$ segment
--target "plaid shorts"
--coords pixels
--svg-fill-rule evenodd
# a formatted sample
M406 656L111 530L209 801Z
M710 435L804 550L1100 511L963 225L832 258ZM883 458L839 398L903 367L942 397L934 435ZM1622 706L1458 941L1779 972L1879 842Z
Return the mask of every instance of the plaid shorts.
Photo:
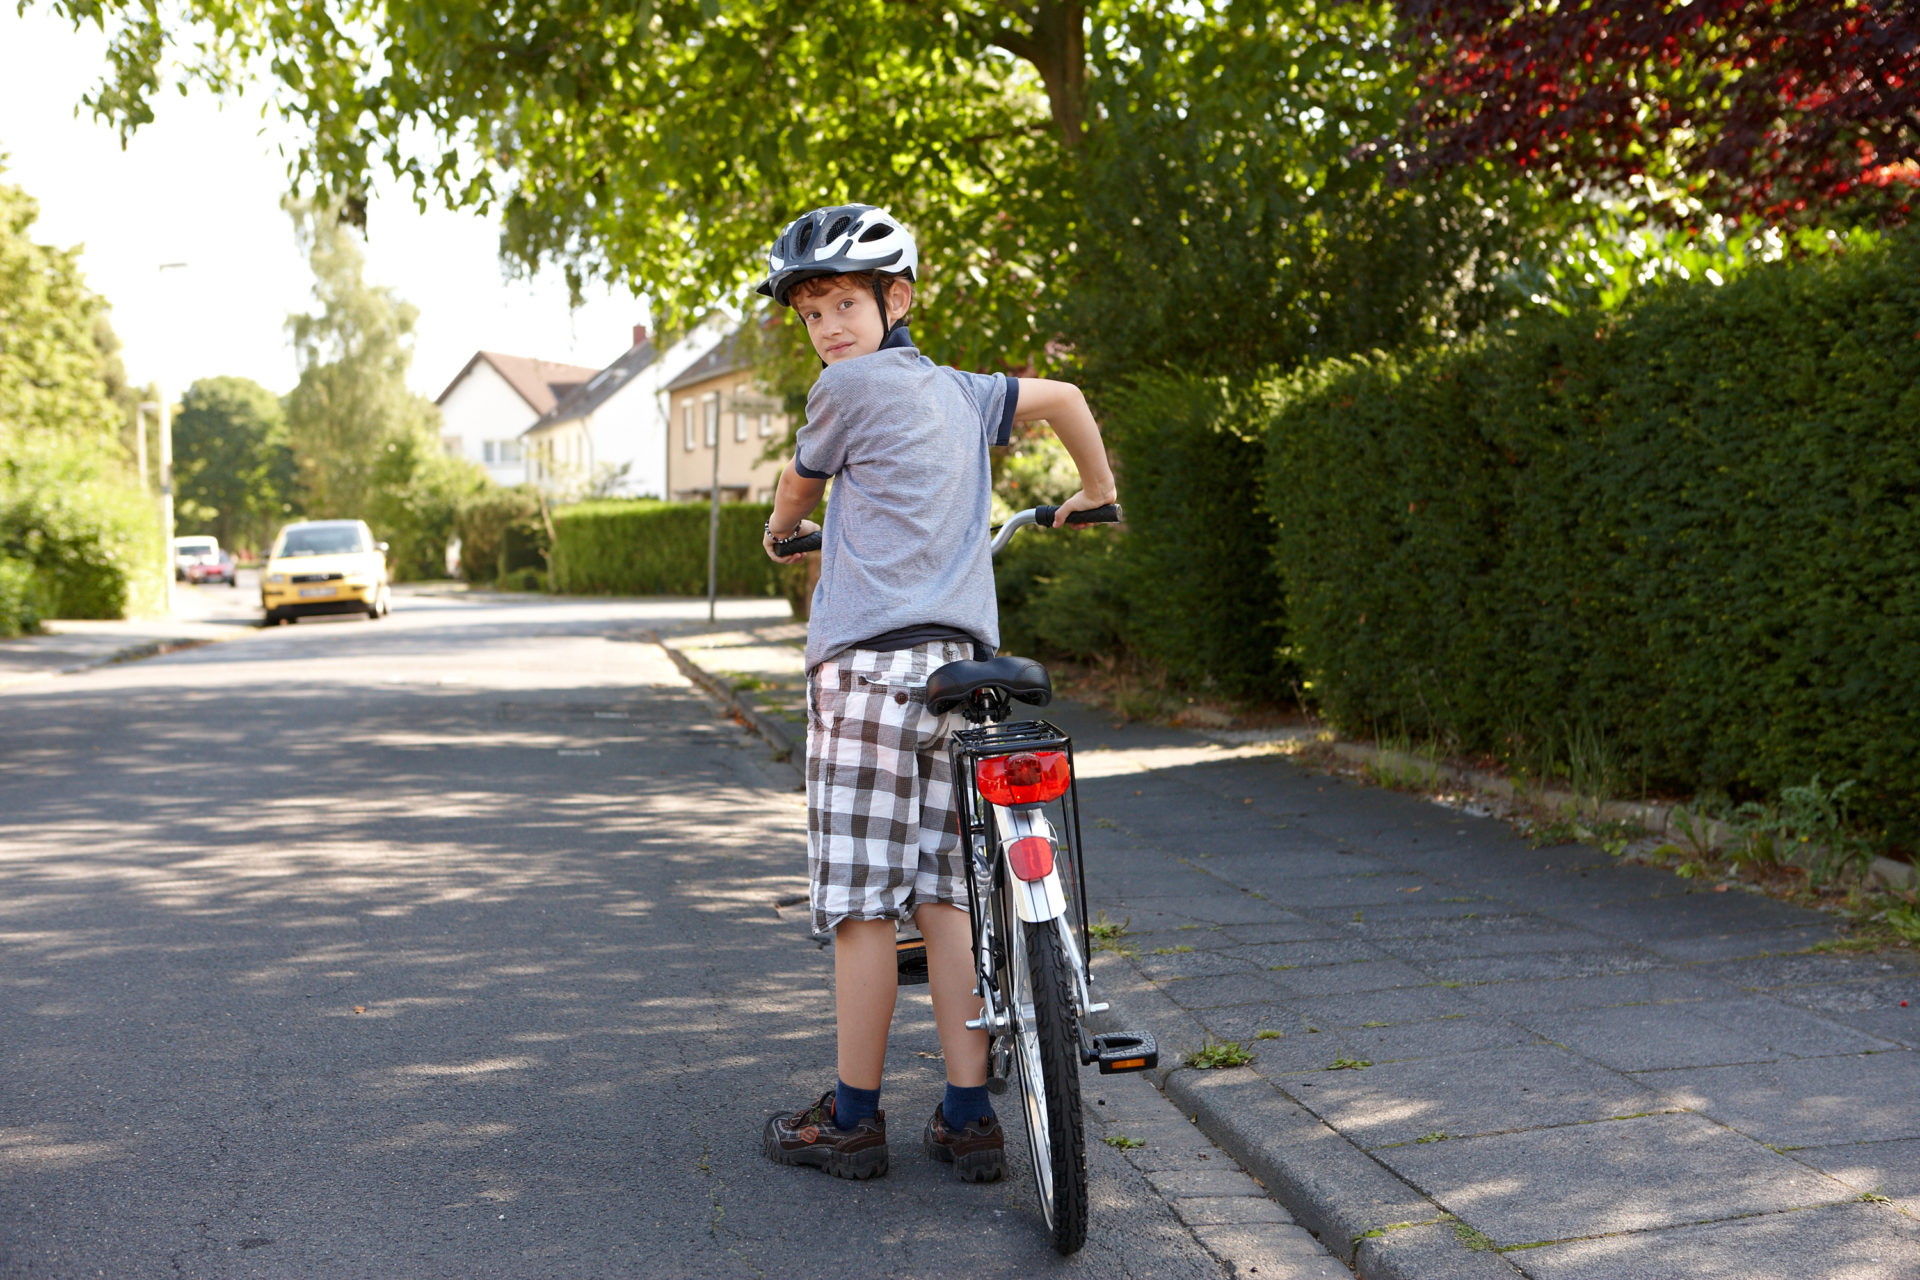
M936 717L925 708L924 691L929 673L948 662L972 657L971 644L936 640L893 652L850 650L820 664L809 676L809 724L807 738L808 856L813 926L816 933L827 933L844 920L904 919L922 902L967 905L967 878L947 749L949 735L960 723L958 712Z

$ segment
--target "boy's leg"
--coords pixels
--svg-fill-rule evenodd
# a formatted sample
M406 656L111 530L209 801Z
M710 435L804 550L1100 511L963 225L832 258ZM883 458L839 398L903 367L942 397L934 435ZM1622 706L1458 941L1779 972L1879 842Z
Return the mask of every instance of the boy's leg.
M930 991L949 1084L967 1088L983 1087L987 1076L987 1032L968 1029L964 1023L979 1016L983 1001L973 991L975 981L970 920L966 911L950 904L934 903L919 907L913 915L927 946Z
M896 1004L898 978L894 922L890 920L846 920L835 928L834 962L839 1081L860 1090L879 1090L882 1080L889 1028Z

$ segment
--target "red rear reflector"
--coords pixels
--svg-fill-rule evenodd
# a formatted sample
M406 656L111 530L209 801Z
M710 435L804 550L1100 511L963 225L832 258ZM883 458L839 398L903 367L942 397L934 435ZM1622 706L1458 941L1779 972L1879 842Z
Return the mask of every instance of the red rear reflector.
M1054 863L1054 849L1051 841L1043 837L1031 836L1014 841L1007 849L1008 862L1015 876L1024 881L1035 881L1043 878L1052 871Z
M1032 805L1052 801L1065 793L1070 783L1070 767L1065 752L1024 752L1008 756L981 758L976 767L976 781L982 797L990 804L1004 806Z

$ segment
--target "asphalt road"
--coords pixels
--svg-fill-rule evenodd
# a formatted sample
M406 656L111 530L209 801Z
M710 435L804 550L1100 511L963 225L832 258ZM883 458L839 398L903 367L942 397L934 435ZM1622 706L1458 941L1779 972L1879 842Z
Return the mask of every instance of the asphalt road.
M1221 1277L1223 1268L1128 1159L1092 1143L1094 1227L1085 1251L1064 1263L1049 1252L1025 1173L997 1186L963 1186L917 1149L941 1076L924 988L905 993L886 1084L895 1170L865 1185L771 1165L758 1149L764 1115L809 1100L833 1080L829 956L808 940L803 910L776 907L804 893L804 814L788 773L681 678L646 633L697 611L685 605L411 598L384 621L326 619L0 692L0 1274L7 1277L982 1276Z

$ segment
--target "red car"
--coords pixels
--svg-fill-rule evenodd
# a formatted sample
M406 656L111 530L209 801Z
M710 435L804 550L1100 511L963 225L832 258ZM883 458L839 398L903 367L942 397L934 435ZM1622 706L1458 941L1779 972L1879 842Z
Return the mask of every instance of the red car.
M224 582L231 587L237 587L237 571L234 558L229 552L222 550L210 556L206 555L197 556L185 566L185 576L187 581L195 584Z

